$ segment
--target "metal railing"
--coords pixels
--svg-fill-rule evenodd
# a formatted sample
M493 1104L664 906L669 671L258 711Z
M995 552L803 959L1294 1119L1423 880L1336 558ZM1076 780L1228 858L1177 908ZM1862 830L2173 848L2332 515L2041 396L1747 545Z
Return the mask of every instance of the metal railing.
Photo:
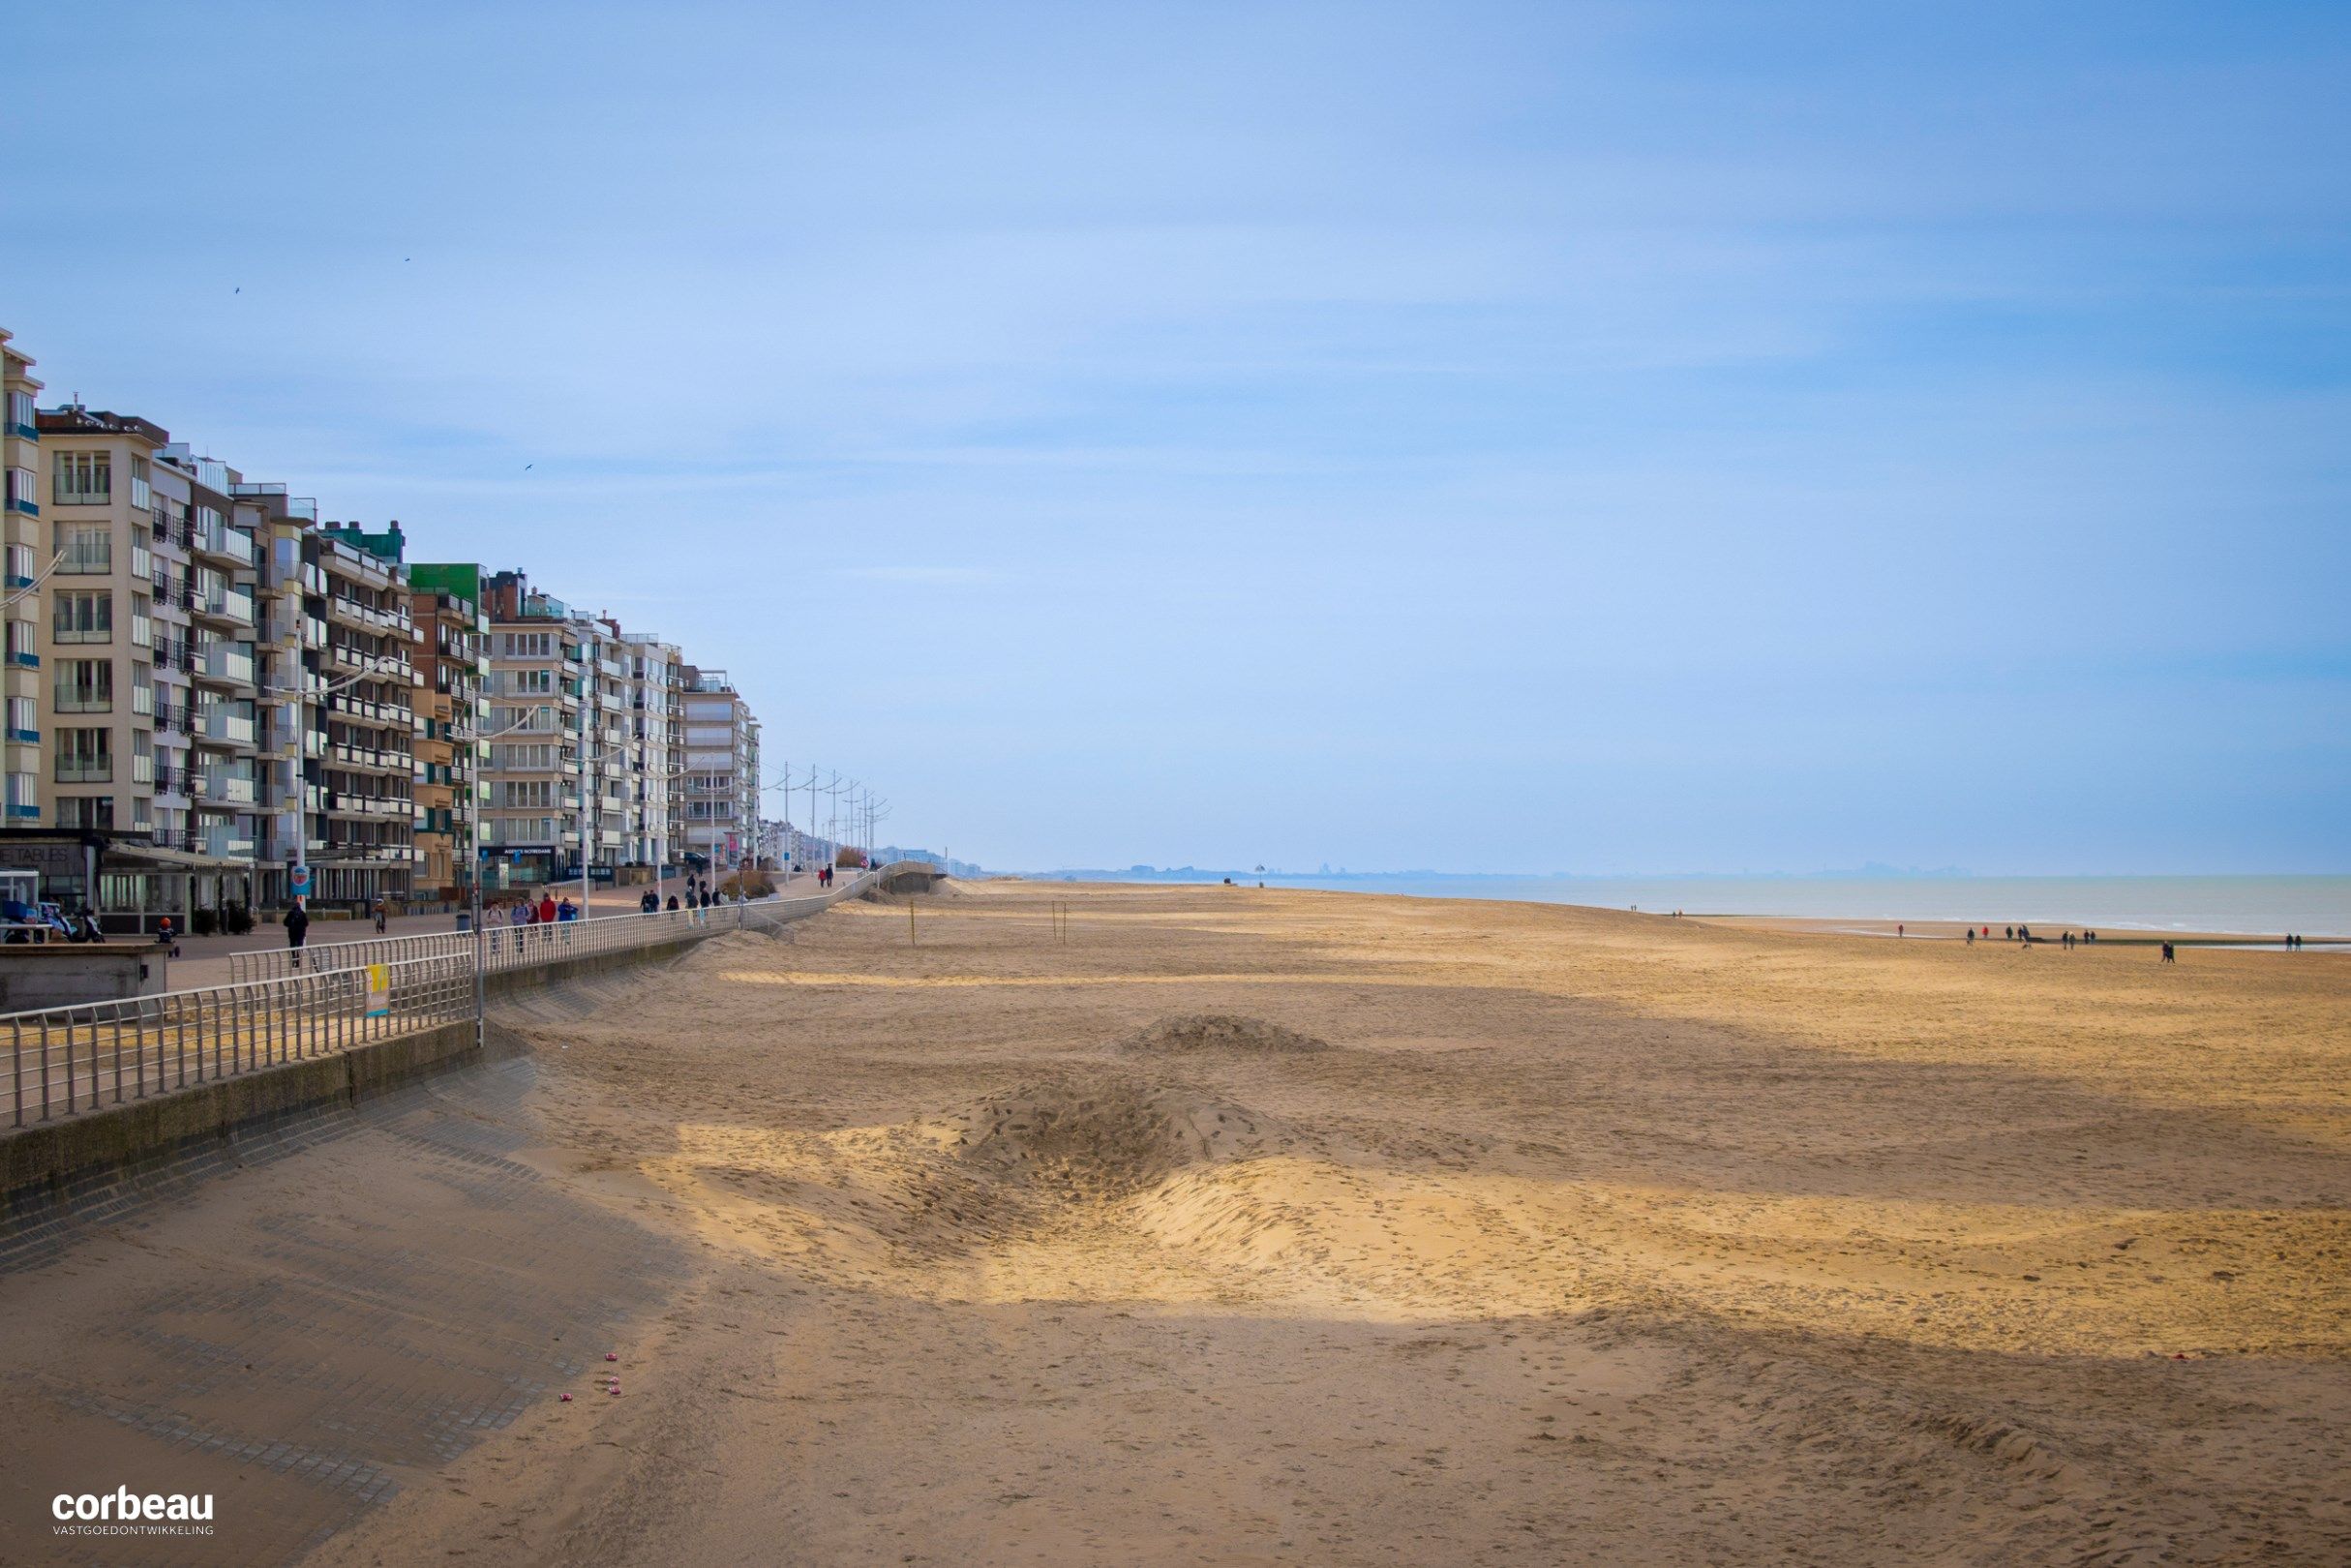
M293 972L289 949L231 955L231 984L117 1001L0 1015L11 1057L9 1086L15 1128L141 1100L481 1016L473 935L452 932L331 944L302 950L303 969ZM653 914L625 915L482 932L484 973L519 971L603 953L622 952L805 917L881 884L912 861L858 874L826 892ZM380 964L383 987L371 986Z
M13 1125L16 1128L156 1096L474 1017L476 985L469 963L424 958L389 965L384 990L372 990L367 969L339 970L91 1005L22 1012L0 1017L10 1044Z
M497 973L656 945L738 928L743 922L799 919L864 890L887 869L843 880L828 892L770 896L739 904L722 903L704 909L630 913L516 926L493 910L485 919L482 944L486 972ZM470 964L476 942L472 933L452 931L407 936L381 936L300 949L302 970L360 968L370 964L456 957ZM231 978L238 980L263 980L295 973L295 950L280 947L230 954Z

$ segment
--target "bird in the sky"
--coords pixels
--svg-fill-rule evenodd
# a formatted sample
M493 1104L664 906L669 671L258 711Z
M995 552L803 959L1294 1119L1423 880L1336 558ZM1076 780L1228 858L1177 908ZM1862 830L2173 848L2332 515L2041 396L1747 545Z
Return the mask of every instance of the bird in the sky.
M237 286L232 291L234 293L241 294L241 286Z
M526 464L526 471L529 470L534 466L530 464Z

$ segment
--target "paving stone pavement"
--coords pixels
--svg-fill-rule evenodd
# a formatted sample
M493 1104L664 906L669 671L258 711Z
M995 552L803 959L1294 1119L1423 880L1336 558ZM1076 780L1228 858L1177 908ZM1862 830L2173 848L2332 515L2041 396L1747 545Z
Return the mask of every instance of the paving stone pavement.
M0 1558L17 1561L261 1564L287 1561L585 1373L627 1321L651 1310L683 1271L674 1244L550 1185L514 1153L529 1144L535 1063L526 1055L451 1072L350 1110L326 1113L127 1184L0 1247L0 1322L10 1325L14 1375L0 1439ZM213 1536L122 1539L53 1536L47 1507L55 1493L111 1491L120 1484L138 1492L212 1492L217 1501Z

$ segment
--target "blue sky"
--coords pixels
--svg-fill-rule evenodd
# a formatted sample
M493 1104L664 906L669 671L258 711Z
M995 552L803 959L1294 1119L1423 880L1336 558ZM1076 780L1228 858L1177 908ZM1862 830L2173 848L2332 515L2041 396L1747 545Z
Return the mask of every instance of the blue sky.
M1002 866L1197 862L1616 872L1950 863L1992 873L2351 869L2351 11L2341 6L1381 5L414 6L35 8L8 23L24 134L0 187L9 250L0 312L58 396L138 413L347 519L402 519L421 555L524 566L550 591L668 634L739 677L766 721L774 767L814 759L873 780L907 836Z

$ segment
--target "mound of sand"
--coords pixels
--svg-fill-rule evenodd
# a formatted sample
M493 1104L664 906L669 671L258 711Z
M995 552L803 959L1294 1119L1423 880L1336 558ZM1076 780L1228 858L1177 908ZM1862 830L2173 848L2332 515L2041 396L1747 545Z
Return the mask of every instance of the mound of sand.
M1040 1179L1068 1191L1090 1196L1113 1196L1143 1190L1186 1166L1248 1158L1281 1145L1280 1130L1258 1113L1187 1088L1115 1081L1089 1085L1059 1084L1019 1086L985 1097L947 1120L947 1140L965 1164L1001 1176Z
M1327 1041L1264 1019L1233 1014L1196 1013L1163 1017L1118 1043L1121 1050L1143 1054L1176 1054L1215 1050L1269 1054L1300 1054L1329 1050Z

